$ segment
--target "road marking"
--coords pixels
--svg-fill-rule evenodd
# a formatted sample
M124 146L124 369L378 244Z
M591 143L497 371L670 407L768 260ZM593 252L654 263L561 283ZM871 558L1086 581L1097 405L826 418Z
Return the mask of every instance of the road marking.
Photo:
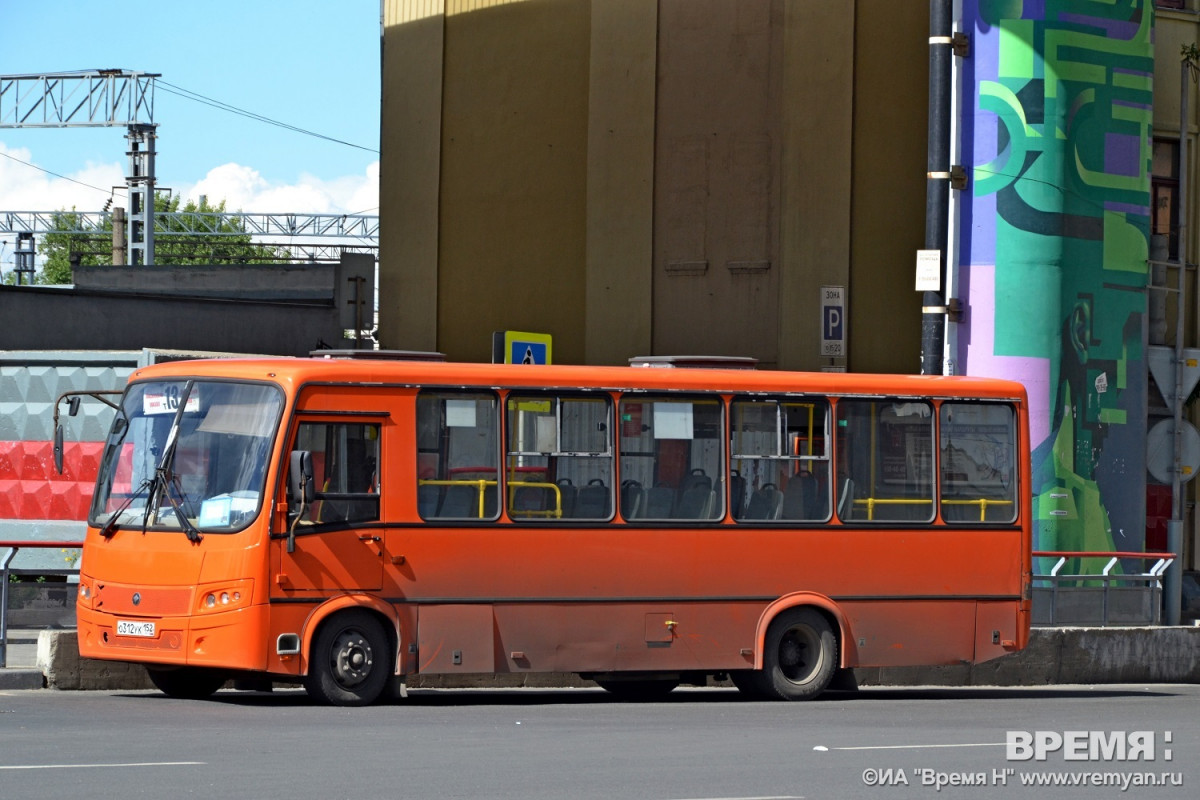
M54 764L32 765L0 765L0 770L31 770L88 768L88 769L105 768L149 767L207 765L207 762L181 761L179 762L151 762L117 763L79 764Z
M693 798L687 800L804 800L803 796L757 796L753 797L723 797Z
M830 750L853 751L884 750L917 749L932 749L978 747L1003 747L1007 744L1003 742L995 742L991 743L963 743L941 744L902 745L880 746L861 746L831 747ZM818 747L813 749L826 749Z

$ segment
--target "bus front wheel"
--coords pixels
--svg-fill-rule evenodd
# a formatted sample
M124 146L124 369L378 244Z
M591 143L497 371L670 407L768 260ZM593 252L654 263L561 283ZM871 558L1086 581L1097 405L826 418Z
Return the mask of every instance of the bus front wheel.
M823 614L812 608L798 608L784 611L772 621L767 631L763 655L763 670L739 674L735 684L746 693L772 699L793 700L806 700L819 696L829 685L837 668L837 637L829 621Z
M342 706L360 706L370 704L380 697L390 676L391 668L388 646L388 638L382 624L366 611L354 610L336 615L323 624L315 640L310 653L308 674L303 682L308 693L316 701L324 704Z

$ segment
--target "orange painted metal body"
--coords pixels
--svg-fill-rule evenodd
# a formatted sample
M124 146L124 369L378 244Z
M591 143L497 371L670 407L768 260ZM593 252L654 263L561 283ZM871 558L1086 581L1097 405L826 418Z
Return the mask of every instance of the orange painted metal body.
M178 532L123 528L107 539L89 526L84 548L78 616L80 651L85 657L296 676L307 674L307 653L321 621L347 607L369 608L387 621L394 638L397 674L580 672L714 673L762 667L765 628L780 610L802 605L817 606L837 625L841 667L979 663L1026 646L1030 617L1031 543L1029 445L1024 389L1017 383L979 379L694 369L551 367L341 360L272 359L178 362L141 369L130 379L211 378L271 383L282 388L286 403L266 474L267 496L254 523L233 534L207 534L196 544ZM421 387L453 387L491 391L555 389L704 393L722 399L755 394L946 399L1008 400L1018 412L1018 506L1012 524L965 527L944 522L916 525L826 523L747 525L731 518L671 524L624 521L616 509L608 522L499 520L475 522L423 521L417 509L416 397ZM287 460L298 419L335 419L348 413L379 422L379 522L295 537L294 552L288 552ZM153 639L117 635L116 620L143 619L157 623ZM232 590L241 598L235 605L205 608L206 595Z

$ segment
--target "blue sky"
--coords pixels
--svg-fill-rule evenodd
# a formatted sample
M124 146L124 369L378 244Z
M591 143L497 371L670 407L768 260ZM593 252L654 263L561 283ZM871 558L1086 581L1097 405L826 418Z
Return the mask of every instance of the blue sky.
M156 170L158 185L191 200L204 193L212 203L225 198L231 211L378 214L378 168L380 92L380 0L203 0L116 4L92 0L0 0L0 75L16 75L107 68L118 68L162 74L155 96L154 122L158 123ZM0 211L100 210L114 185L123 185L127 162L124 127L85 129L0 129ZM341 144L246 118L176 94L173 86L326 137L355 145Z

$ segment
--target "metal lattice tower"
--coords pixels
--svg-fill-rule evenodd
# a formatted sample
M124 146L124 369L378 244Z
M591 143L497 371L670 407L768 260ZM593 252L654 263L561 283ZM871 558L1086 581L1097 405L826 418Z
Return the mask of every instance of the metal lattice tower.
M127 127L129 165L126 180L131 206L126 225L130 264L154 264L154 209L156 125L153 121L154 83L159 74L115 69L106 69L29 75L0 76L0 128L89 127Z

